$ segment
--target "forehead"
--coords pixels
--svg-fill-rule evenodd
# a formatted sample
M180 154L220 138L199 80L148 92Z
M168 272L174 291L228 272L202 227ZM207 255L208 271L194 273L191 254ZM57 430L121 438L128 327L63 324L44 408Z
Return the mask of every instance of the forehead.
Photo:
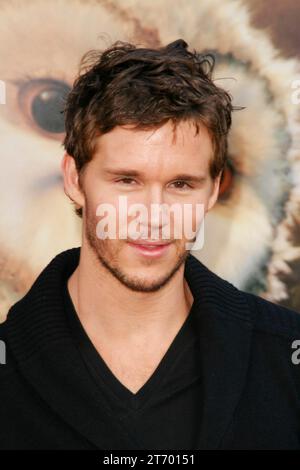
M93 159L105 166L108 164L112 165L121 163L131 165L159 165L162 167L181 163L185 165L201 164L205 166L212 154L212 144L210 136L205 126L199 123L199 130L197 134L195 124L191 121L180 121L174 129L172 121L169 121L160 127L146 130L136 128L136 130L133 125L117 126L111 131L97 138Z

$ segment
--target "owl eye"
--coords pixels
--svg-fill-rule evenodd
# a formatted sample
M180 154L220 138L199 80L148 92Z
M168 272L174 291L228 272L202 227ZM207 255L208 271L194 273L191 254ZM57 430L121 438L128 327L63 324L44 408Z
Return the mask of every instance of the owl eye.
M229 197L233 187L234 181L234 175L235 173L233 165L231 161L232 160L228 160L221 177L219 193L219 195L218 199L222 201L227 199Z
M31 80L23 84L20 89L19 96L19 103L26 120L39 131L55 138L64 132L64 120L62 111L64 106L64 100L67 94L70 90L70 87L64 82L51 79L40 79L38 80Z

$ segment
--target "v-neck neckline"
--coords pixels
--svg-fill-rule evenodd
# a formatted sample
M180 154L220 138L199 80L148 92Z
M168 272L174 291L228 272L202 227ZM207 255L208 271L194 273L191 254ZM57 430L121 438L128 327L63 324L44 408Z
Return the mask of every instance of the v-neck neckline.
M64 286L64 295L66 312L68 317L69 323L78 346L81 351L88 366L93 368L93 375L110 391L123 407L135 410L142 407L164 383L168 375L172 373L173 367L182 354L189 348L193 346L197 338L195 332L196 302L194 301L186 318L157 366L151 375L136 393L128 389L116 376L106 363L95 347L84 328L79 318L71 298L66 280ZM198 373L194 376L186 378L191 381L196 380L199 374Z

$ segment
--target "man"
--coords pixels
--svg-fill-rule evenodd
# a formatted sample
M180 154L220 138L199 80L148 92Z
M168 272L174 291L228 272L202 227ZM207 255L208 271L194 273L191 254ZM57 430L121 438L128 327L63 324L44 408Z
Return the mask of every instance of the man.
M215 205L226 160L227 139L233 108L229 93L215 85L212 79L213 57L187 51L186 41L178 40L162 48L150 50L119 41L102 53L84 57L93 61L75 81L65 107L65 153L62 163L65 191L83 222L82 246L58 254L45 268L24 298L13 306L0 330L0 338L6 346L6 358L0 369L1 379L0 398L1 412L0 449L16 449L220 449L300 448L300 369L297 352L300 335L300 317L296 312L240 290L211 271L190 253L191 244L199 241L204 215ZM138 205L145 209L140 218L132 219ZM167 209L175 206L180 217ZM191 223L193 230L187 234L187 222ZM185 207L192 209L186 218Z

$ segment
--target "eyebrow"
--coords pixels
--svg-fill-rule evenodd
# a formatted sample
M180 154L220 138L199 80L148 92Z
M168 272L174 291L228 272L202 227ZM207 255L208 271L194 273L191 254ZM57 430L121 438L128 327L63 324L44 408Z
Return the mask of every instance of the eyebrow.
M136 177L141 177L145 176L145 174L133 169L121 169L123 168L116 169L112 169L106 168L105 167L104 172L108 174L117 176ZM207 178L206 176L189 174L183 173L185 174L178 174L174 176L173 180L183 180L191 182L200 183L204 182Z

